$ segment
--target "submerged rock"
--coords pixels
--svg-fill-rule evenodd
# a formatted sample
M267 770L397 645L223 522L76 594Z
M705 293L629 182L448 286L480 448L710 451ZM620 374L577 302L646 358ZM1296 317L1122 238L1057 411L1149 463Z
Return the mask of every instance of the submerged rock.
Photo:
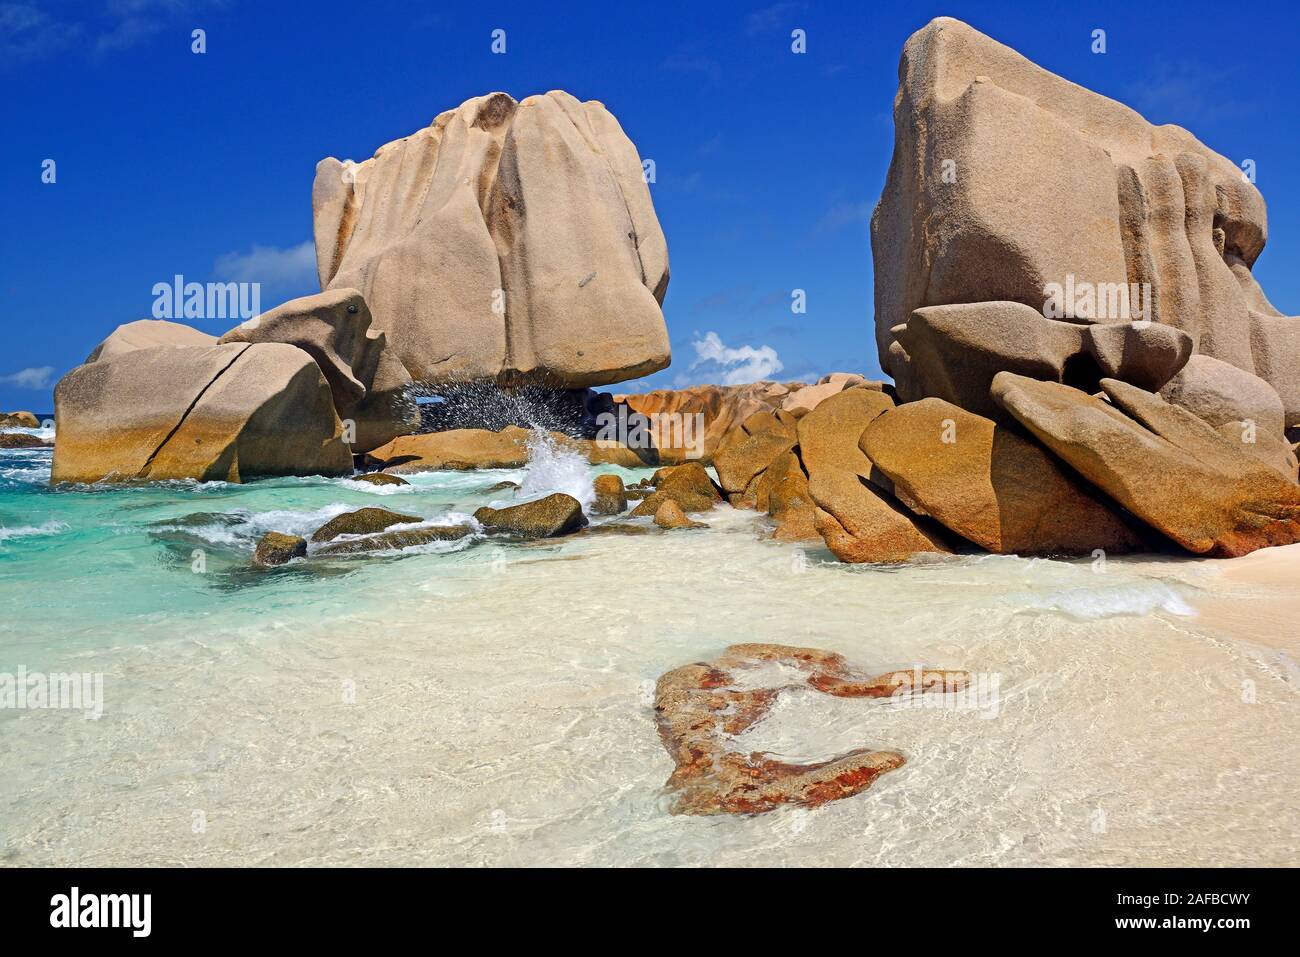
M510 533L526 538L540 538L560 536L576 531L587 525L580 501L564 493L554 493L542 499L500 509L484 506L475 511L474 518L489 531Z
M814 649L768 644L734 644L715 660L684 666L660 676L655 689L655 711L661 741L676 765L665 787L674 794L673 814L764 813L784 804L811 808L865 791L879 775L902 766L906 759L899 752L857 749L822 762L801 765L781 761L762 753L744 753L734 750L734 737L766 717L783 690L804 686L838 697L895 697L928 691L956 692L966 687L970 677L966 672L925 670L891 672L870 678L854 672L840 655ZM737 686L738 675L769 662L778 663L798 672L801 677L776 686L753 688Z
M361 538L329 542L316 550L316 556L328 556L403 549L435 542L456 541L469 536L473 530L468 526L457 525L453 526L428 526L382 532Z
M257 543L254 556L254 565L261 567L282 565L295 558L307 557L307 542L303 537L275 532L267 532Z
M411 524L423 521L420 517L398 513L386 509L371 507L366 507L355 511L341 514L331 519L312 534L311 541L315 543L327 542L341 535L363 535L376 533L398 524Z

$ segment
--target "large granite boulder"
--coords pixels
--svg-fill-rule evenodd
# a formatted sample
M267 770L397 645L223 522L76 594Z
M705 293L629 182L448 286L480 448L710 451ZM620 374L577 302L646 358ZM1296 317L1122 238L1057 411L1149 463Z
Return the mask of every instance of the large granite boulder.
M31 411L16 411L11 413L0 413L0 428L39 428L41 424L39 419Z
M1300 488L1191 412L1135 387L1109 378L1100 383L1111 403L1065 386L1004 372L995 378L992 396L1063 462L1115 502L1192 553L1234 558L1262 547L1300 542Z
M534 434L531 430L510 426L498 431L475 429L461 429L401 436L370 452L368 459L389 473L404 474L435 470L462 470L520 468L527 464L530 454L529 443ZM553 431L547 438L558 447L576 452L593 464L640 468L646 464L635 451L616 442L573 438Z
M285 344L231 344L136 349L79 366L62 378L54 390L58 436L52 463L52 483L184 479L240 481L253 476L350 474L353 465L326 380L307 352Z
M1290 425L1300 420L1300 318L1282 316L1269 302L1250 272L1268 236L1264 199L1236 165L1175 125L1154 126L1130 108L1054 75L958 20L936 19L908 39L901 59L895 109L895 148L884 191L872 219L877 341L883 369L897 378L904 400L922 397L905 392L907 348L897 330L910 327L916 309L961 303L1018 302L1044 317L1083 324L1147 320L1175 327L1189 335L1197 351L1264 378L1282 397ZM1021 374L1069 380L1006 366ZM1052 351L1041 358L1051 365L1060 354ZM1133 382L1158 389L1157 381ZM983 415L990 411L958 403Z
M361 164L329 158L318 163L313 193L314 232L321 289L356 288L365 296L376 322L414 379L432 383L492 381L504 384L534 383L560 388L602 385L648 374L668 366L671 351L660 307L669 280L667 250L635 147L603 105L555 91L518 102L502 92L476 97L438 116L430 126L380 148Z
M363 297L356 289L336 288L318 294L291 300L230 330L220 339L220 343L286 343L304 350L316 361L330 386L336 410L344 423L351 423L351 445L353 452L367 452L419 427L419 412L409 393L412 379L394 351L388 346L384 332L373 329L371 314Z
M108 337L98 344L86 359L87 363L114 357L135 350L161 347L214 345L218 338L185 324L164 320L143 319L119 325Z
M1051 456L1038 445L1011 430L935 397L890 409L870 423L860 437L860 448L892 483L894 495L918 514L932 517L953 532L993 553L1031 555L1087 555L1099 548L1111 553L1136 550L1141 541L1111 508L1064 473Z

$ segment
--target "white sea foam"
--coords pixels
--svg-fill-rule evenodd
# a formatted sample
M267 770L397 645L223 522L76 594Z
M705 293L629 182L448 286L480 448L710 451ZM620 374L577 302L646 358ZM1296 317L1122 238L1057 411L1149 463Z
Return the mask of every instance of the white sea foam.
M0 526L0 544L16 539L38 536L56 535L68 528L67 524L57 521L48 521L37 526L26 526L12 527Z
M1162 611L1181 616L1192 616L1196 613L1179 591L1167 584L1157 581L1144 581L1092 586L1071 587L1037 592L1025 592L1009 595L1006 599L1026 612L1050 611L1057 612L1077 621L1089 621L1115 617L1142 616Z
M528 439L529 460L523 474L518 498L523 501L537 499L556 492L568 494L579 501L585 511L595 499L591 466L584 456L572 449L561 447L546 431L534 429Z

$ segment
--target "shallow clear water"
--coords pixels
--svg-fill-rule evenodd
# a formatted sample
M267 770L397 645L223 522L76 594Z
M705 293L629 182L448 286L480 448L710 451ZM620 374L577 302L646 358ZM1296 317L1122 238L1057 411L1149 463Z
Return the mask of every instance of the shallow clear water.
M707 516L710 530L662 532L640 519L641 534L591 531L559 541L509 546L478 538L402 554L317 560L254 573L248 566L254 541L265 530L308 532L342 510L377 504L433 521L464 521L482 503L509 504L514 493L484 491L504 478L523 482L529 496L557 488L580 493L597 470L545 456L526 471L422 474L398 491L321 478L104 489L49 490L49 452L3 451L0 468L0 671L103 673L103 715L95 721L74 710L0 709L0 862L11 864L1047 864L1294 864L1300 857L1300 671L1285 653L1249 645L1199 623L1196 607L1227 587L1209 563L1147 560L1061 562L1000 557L963 558L893 569L837 565L823 549L766 542L760 517L722 507ZM659 674L745 640L830 648L871 671L925 664L976 671L996 693L976 707L915 708L794 691L736 745L810 761L864 745L902 750L909 762L862 794L812 811L786 809L756 817L674 818L661 789L672 765L658 740L650 701Z

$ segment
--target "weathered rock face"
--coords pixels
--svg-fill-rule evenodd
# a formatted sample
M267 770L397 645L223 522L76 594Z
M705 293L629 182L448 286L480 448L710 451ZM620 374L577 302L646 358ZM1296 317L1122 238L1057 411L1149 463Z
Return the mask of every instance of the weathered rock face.
M869 382L862 376L854 373L837 372L826 375L815 384L802 387L793 391L782 400L781 408L791 413L798 410L811 411L823 400L848 388L857 387L865 387L880 391L883 383Z
M913 517L871 484L873 464L858 446L862 433L873 420L894 406L888 396L868 390L850 389L826 400L798 422L798 440L801 458L808 475L808 492L817 507L814 518L816 529L836 557L845 562L903 562L917 554L951 551L938 530Z
M669 365L669 343L660 308L669 278L667 252L635 147L603 105L556 91L517 102L503 92L477 97L439 115L429 127L380 148L371 159L358 164L328 158L318 163L313 195L314 229L321 289L358 288L412 377L430 383L486 381L514 384L531 382L559 388L601 385L648 374Z
M308 474L340 475L352 472L352 457L343 439L328 385L318 367L304 351L285 344L230 344L226 345L136 349L74 368L54 389L58 437L53 458L51 482L79 482L184 479L241 481L247 477Z
M880 775L903 765L905 759L899 752L858 749L815 764L792 764L759 752L747 754L734 750L734 737L763 720L784 691L800 686L838 697L884 698L931 692L958 692L970 682L968 672L914 669L868 677L852 670L841 656L816 649L767 644L734 644L714 660L682 666L661 676L655 688L655 709L660 739L676 766L665 787L674 794L673 814L764 813L784 804L813 807L862 792ZM770 662L780 663L795 677L780 685L757 688L741 680L745 673Z
M953 532L991 552L1030 555L1086 555L1099 548L1113 554L1138 549L1140 540L1109 507L1069 478L1039 446L1007 428L944 401L932 398L899 406L874 419L861 436L860 448L891 481L895 495L916 513L932 517Z
M1300 420L1300 318L1283 316L1271 305L1250 272L1266 242L1267 227L1264 200L1238 167L1177 126L1154 126L1123 105L1066 81L959 21L939 17L910 38L903 52L895 110L895 148L886 184L872 221L877 339L883 369L896 377L903 400L935 394L986 416L990 413L938 392L908 393L907 345L899 330L922 307L1012 300L1043 316L1049 299L1070 309L1061 316L1082 324L1147 319L1183 330L1201 353L1263 378L1282 396L1289 425ZM1138 367L1130 381L1151 389L1164 384L1141 375L1167 366ZM1003 368L1038 378L1070 379L1008 366ZM1133 296L1129 284L1149 284L1150 296ZM1183 346L1170 341L1165 352L1174 362ZM1040 357L1051 366L1060 352L1048 350ZM1102 351L1109 356L1118 343L1108 337Z
M356 289L336 288L323 293L291 300L227 332L219 341L224 343L286 343L300 348L315 360L328 382L340 419L354 423L353 452L367 452L419 427L419 413L408 392L413 381L393 350L388 346L384 333L373 329L371 315L363 297Z
M95 348L86 359L87 363L114 357L133 350L170 346L200 346L216 344L217 338L185 324L162 320L146 320L135 321L121 325Z
M1192 553L1234 558L1262 547L1300 542L1300 488L1192 413L1133 386L1106 378L1101 384L1114 405L1069 387L1003 372L994 380L992 395L1043 444L1096 488Z

